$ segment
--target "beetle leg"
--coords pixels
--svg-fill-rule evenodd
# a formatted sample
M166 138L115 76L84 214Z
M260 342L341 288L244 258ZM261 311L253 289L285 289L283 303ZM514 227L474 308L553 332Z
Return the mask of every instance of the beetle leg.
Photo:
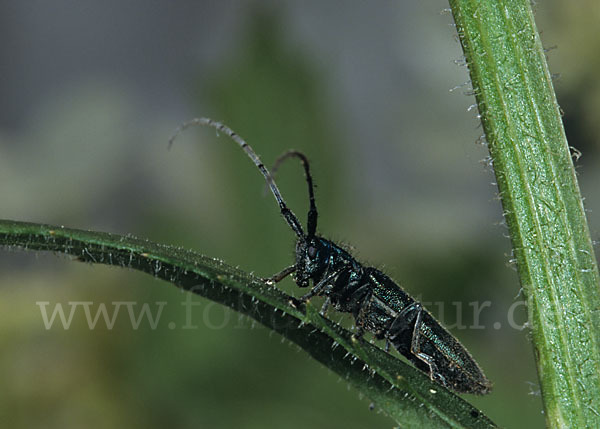
M388 332L401 332L407 330L412 324L412 332L410 349L410 353L426 364L429 368L429 375L432 380L438 379L442 384L446 385L444 377L440 374L432 356L421 351L421 327L423 323L423 309L421 304L417 302L413 303L405 307L398 315L390 327ZM391 335L388 340L394 341L395 335Z
M320 313L321 316L325 316L326 314L327 309L329 306L331 302L330 296L329 298L328 296L325 300L319 313Z
M279 282L289 275L296 271L296 265L292 265L292 266L287 267L280 272L268 278L264 278L262 279L264 283L271 284L277 283Z
M324 278L318 283L306 294L299 298L300 302L305 302L314 296L320 294L324 288L328 285L331 280L340 274L344 270L340 270L333 273Z
M437 379L441 384L446 385L445 378L440 374L432 356L425 353L421 352L420 335L420 329L422 325L422 321L423 309L421 303L415 303L411 306L416 310L416 314L411 343L411 353L427 364L430 370L430 379L433 381Z

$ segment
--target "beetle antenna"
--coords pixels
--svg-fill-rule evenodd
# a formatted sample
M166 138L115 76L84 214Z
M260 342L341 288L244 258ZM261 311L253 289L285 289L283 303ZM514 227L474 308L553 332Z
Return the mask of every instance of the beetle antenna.
M280 208L281 214L298 237L304 237L304 232L298 219L295 215L287 206L271 174L254 151L241 137L228 127L221 123L208 118L195 118L181 125L170 138L168 147L170 148L178 135L186 129L193 126L209 126L215 128L218 132L222 132L228 136L233 140L245 151L248 156L263 175Z
M310 206L308 214L307 227L307 237L314 237L316 233L318 215L315 201L313 181L310 172L309 162L307 158L303 153L296 150L290 150L281 155L275 162L271 170L273 178L277 171L285 160L295 157L299 159L303 166L306 180L308 187L308 191Z

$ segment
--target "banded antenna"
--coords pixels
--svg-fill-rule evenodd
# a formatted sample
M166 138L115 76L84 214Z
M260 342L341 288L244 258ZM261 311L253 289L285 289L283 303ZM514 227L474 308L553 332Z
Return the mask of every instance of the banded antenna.
M295 215L287 206L271 174L254 151L241 137L228 127L221 123L208 118L196 118L182 124L175 132L169 140L169 149L178 135L186 129L193 126L209 126L227 135L241 147L263 175L280 208L281 214L298 237L304 237L304 233L301 225L298 219ZM306 163L305 170L308 173L308 167Z
M277 171L285 160L294 157L298 158L301 162L303 166L306 180L308 186L308 190L310 206L308 214L307 225L307 237L310 238L315 236L316 232L318 215L314 195L314 188L311 174L310 173L309 163L307 158L303 153L296 150L289 150L280 156L275 162L271 169L272 175L274 178Z

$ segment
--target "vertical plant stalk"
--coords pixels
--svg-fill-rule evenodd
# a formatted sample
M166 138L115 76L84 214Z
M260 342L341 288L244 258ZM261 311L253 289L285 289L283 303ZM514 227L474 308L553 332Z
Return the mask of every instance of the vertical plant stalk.
M548 427L600 427L600 294L598 270L572 161L544 52L535 24L529 0L449 0L470 73L471 79L494 168L505 217L509 229L523 292L527 300L529 321Z

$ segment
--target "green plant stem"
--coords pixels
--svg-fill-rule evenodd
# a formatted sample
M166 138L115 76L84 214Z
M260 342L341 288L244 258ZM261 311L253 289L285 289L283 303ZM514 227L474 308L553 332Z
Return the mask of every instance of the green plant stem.
M470 73L472 83L494 167L507 225L509 229L523 292L527 299L529 320L548 427L600 427L600 295L598 270L572 161L544 52L536 28L529 0L449 0Z
M76 260L136 269L168 281L179 287L230 307L274 330L301 347L317 360L345 379L403 427L491 428L496 427L485 415L457 396L429 379L426 375L364 340L355 338L352 333L323 317L310 304L297 309L290 305L290 297L277 288L269 286L259 279L217 260L178 248L158 244L132 237L5 220L0 220L0 246L15 247L32 251L47 251L74 256Z

